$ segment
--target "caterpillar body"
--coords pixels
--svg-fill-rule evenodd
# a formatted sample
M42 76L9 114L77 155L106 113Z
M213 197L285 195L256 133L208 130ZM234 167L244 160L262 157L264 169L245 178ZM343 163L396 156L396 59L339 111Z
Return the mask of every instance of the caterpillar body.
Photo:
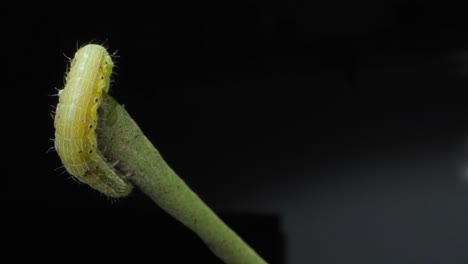
M90 44L81 48L76 52L65 80L66 80L65 88L59 91L59 102L56 109L54 124L55 128L55 148L67 172L79 180L110 197L120 197L128 195L132 188L105 159L97 147L97 137L95 132L98 120L98 115L97 111L101 103L103 93L109 91L110 78L114 64L106 49L100 45Z

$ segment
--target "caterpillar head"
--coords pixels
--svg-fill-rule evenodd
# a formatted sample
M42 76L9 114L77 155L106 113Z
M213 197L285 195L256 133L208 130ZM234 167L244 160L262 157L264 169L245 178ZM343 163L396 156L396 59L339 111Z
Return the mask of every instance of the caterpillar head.
M105 77L106 84L103 90L106 92L108 92L110 85L110 77L112 73L114 65L113 61L110 55L106 51L105 53L103 62L101 66L103 73L102 73L106 78Z
M96 44L88 44L77 51L73 60L71 64L71 68L73 68L77 58L80 58L83 63L86 63L86 67L98 75L93 75L98 78L98 83L99 91L103 91L108 92L110 84L110 77L112 74L114 64L111 56L104 47Z

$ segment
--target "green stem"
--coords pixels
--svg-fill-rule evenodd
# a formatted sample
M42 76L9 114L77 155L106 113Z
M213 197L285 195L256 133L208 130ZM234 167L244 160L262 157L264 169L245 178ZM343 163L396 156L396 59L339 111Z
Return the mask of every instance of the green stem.
M100 120L97 132L98 136L99 147L108 161L118 161L117 168L127 176L126 178L139 188L163 209L193 231L202 239L212 252L228 264L258 264L266 262L213 212L185 183L165 162L158 151L146 137L124 108L108 95L104 94L104 100L99 111Z

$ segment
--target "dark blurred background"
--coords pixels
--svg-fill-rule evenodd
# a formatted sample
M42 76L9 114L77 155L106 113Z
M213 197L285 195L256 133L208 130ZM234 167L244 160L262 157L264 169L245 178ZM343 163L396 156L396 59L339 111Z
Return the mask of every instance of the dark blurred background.
M175 171L227 222L271 263L381 263L468 263L468 179L465 175L468 108L466 91L468 74L467 17L461 3L412 1L249 1L158 1L146 6L135 2L51 5L42 3L5 6L2 18L4 27L1 56L6 63L6 84L2 90L5 109L3 175L7 178L4 199L5 225L12 233L9 245L28 250L44 246L37 257L56 258L61 251L70 259L94 253L106 258L127 257L139 263L148 258L165 263L220 263L195 236L136 190L129 198L112 201L56 170L61 164L55 152L45 153L53 145L54 129L50 113L57 100L55 88L62 88L68 60L80 46L89 43L103 44L118 55L112 94L129 112Z

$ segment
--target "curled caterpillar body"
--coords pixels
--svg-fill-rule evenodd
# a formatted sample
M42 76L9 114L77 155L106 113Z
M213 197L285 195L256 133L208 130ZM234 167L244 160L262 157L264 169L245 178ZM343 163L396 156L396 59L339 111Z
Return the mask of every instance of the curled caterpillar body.
M64 89L59 91L59 102L57 106L54 123L55 129L55 147L64 166L69 173L80 181L111 197L120 197L128 195L132 189L131 185L122 178L111 165L107 163L97 147L97 138L95 132L98 120L97 111L101 103L103 91L108 92L113 66L112 58L103 46L91 44L83 47L77 51L71 63L70 69L66 77L66 84Z

